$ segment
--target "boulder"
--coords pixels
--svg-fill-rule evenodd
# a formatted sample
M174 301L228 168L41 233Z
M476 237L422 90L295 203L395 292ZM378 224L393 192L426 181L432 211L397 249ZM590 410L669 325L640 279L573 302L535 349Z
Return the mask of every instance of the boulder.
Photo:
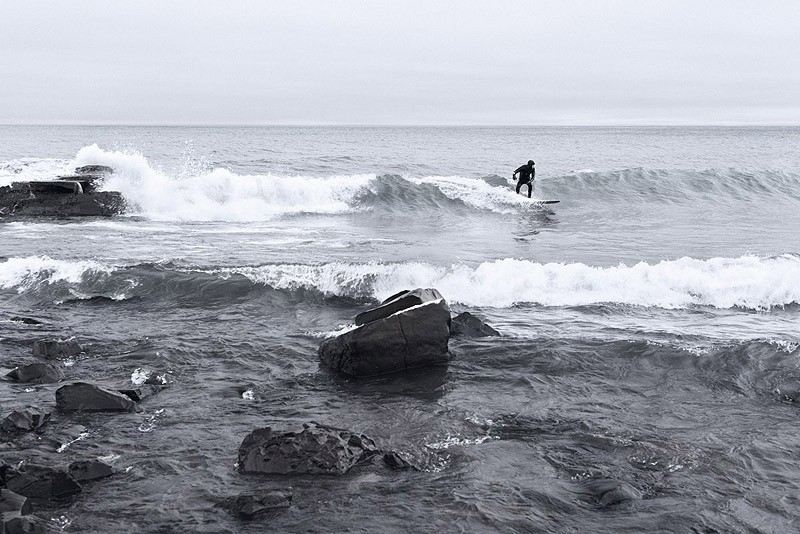
M75 173L79 175L97 175L110 174L114 172L112 167L101 165L86 165L75 168Z
M371 309L361 313L355 317L355 325L360 326L381 319L388 317L397 312L432 301L443 300L442 295L435 289L430 288L426 289L420 288L412 290L405 290L391 296L382 302L380 306Z
M7 468L4 473L4 480L7 489L13 492L35 500L45 501L53 499L58 500L72 496L82 491L80 484L67 472L42 465L32 464L27 464L17 469L13 468Z
M135 412L136 403L128 397L121 393L105 389L95 385L87 383L78 382L60 387L56 392L56 404L58 409L63 412L73 412L77 411L94 412L106 411L111 412Z
M14 411L5 418L0 425L0 430L5 433L12 434L37 430L49 421L50 417L50 413L35 407L28 407L23 409Z
M340 475L344 474L359 463L366 461L379 452L373 440L367 436L315 423L303 424L303 429L297 432L278 432L269 427L257 429L245 437L238 451L238 469L244 473L257 473L291 475L296 474L317 474Z
M451 335L463 337L481 337L500 336L500 333L477 317L468 312L464 312L452 318L451 327Z
M7 378L22 383L42 384L49 383L55 383L59 382L64 378L64 374L61 368L49 363L33 363L18 367L14 369L6 375Z
M394 470L406 470L408 469L415 470L419 469L398 452L394 451L384 453L383 457L383 461L385 465Z
M34 342L33 347L33 355L37 357L42 357L48 359L77 356L82 352L81 346L74 340L39 340Z
M356 377L386 374L419 367L445 364L449 361L448 343L450 332L450 311L445 301L441 299L423 303L371 322L324 341L319 348L318 354L323 363L340 372Z
M251 495L243 494L233 498L227 499L223 504L233 515L242 519L251 519L257 516L285 509L291 507L292 497L291 491L277 490L258 495Z
M18 513L3 513L2 527L4 534L45 534L56 531L44 520L34 515L22 515Z
M90 460L86 461L80 461L72 462L68 467L68 471L76 481L83 482L96 480L108 477L114 475L114 470L112 466L101 461L97 460Z
M0 489L0 512L17 512L21 514L29 514L32 510L31 504L28 498L22 495L20 495L8 489Z
M124 197L118 192L93 192L94 180L86 176L73 180L60 180L49 182L19 182L8 186L0 187L0 217L9 217L24 216L35 217L39 216L50 217L101 216L106 217L122 213L125 207Z

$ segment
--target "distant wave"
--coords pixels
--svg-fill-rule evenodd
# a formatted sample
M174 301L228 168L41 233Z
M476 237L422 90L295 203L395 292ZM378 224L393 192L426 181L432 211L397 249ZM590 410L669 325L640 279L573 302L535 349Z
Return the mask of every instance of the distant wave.
M36 256L9 259L0 264L0 288L59 301L77 298L107 297L112 299L181 297L222 299L245 295L259 287L293 293L296 298L340 297L361 300L381 299L403 288L425 286L438 288L448 300L470 306L503 308L519 304L536 304L546 306L574 306L607 303L669 308L703 306L763 310L800 303L800 255L788 254L774 257L743 256L738 258L682 259L606 267L591 266L580 263L541 263L511 258L471 265L437 266L425 263L333 263L317 265L283 264L213 268L188 268L171 264L109 265L91 261L68 261Z

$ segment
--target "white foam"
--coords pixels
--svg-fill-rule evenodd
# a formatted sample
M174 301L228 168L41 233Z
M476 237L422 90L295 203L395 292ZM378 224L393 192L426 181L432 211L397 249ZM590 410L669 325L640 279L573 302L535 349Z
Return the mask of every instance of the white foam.
M459 200L472 207L499 213L512 213L517 211L520 206L530 205L530 200L525 196L517 194L513 188L495 187L483 180L457 176L428 176L419 178L409 177L408 180L417 184L427 184L434 185L446 196L455 200Z
M372 297L382 299L403 289L417 287L436 287L450 301L472 306L507 307L520 303L533 303L548 306L570 306L603 303L612 303L669 308L680 308L698 305L722 308L738 307L761 310L800 302L800 257L793 254L767 258L752 256L701 260L686 257L676 260L607 267L588 266L582 263L539 263L517 259L502 259L473 266L460 264L444 268L421 263L384 264L376 263L358 264L336 263L313 266L305 265L270 265L258 267L231 268L218 271L225 276L241 274L256 282L282 289L313 288L325 293L354 298Z
M50 284L58 282L64 282L72 284L79 284L85 275L91 273L111 273L115 267L90 260L61 260L53 259L47 256L29 256L27 257L14 257L0 263L0 288L15 288L21 293L39 284Z

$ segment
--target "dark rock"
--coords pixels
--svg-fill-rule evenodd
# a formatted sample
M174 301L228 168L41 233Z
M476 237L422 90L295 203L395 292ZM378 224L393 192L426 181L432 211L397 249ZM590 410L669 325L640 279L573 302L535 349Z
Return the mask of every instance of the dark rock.
M83 411L88 412L100 411L121 412L130 412L135 411L136 403L128 397L118 392L112 391L87 383L80 382L63 386L56 391L56 404L58 409L63 412Z
M46 363L34 363L15 368L5 376L8 378L23 383L41 384L50 383L55 383L61 381L64 377L63 371L58 367L52 364Z
M276 490L264 494L256 495L241 495L226 500L223 504L232 514L242 519L251 519L257 516L285 509L291 507L292 497L291 491L284 491Z
M616 505L627 501L638 500L642 499L642 493L637 489L626 482L602 478L604 479L592 479L584 482L583 485L584 492L598 504L602 507L607 507Z
M46 534L53 531L45 520L33 515L19 515L15 513L7 517L4 512L3 523L4 534Z
M108 166L100 165L86 165L75 168L75 173L79 175L95 175L110 174L114 172L113 168Z
M114 475L114 470L112 466L98 460L89 460L87 461L77 461L72 463L68 466L68 470L72 477L79 482L92 481L108 477Z
M344 474L357 464L367 460L378 452L374 442L366 436L315 423L303 424L303 430L296 432L277 432L268 427L255 430L245 437L238 451L238 469L244 473L293 474Z
M67 472L45 466L33 464L28 464L17 469L11 468L4 473L6 488L18 494L36 500L60 500L79 493L82 489L79 483Z
M451 335L465 337L481 337L500 336L500 333L477 317L468 312L464 312L452 318L451 327Z
M432 301L443 300L442 295L435 289L430 288L426 289L420 288L403 291L391 296L382 302L380 306L371 309L361 313L355 317L355 325L360 326L387 317L400 311Z
M450 329L450 311L444 299L428 302L371 322L324 341L318 351L321 361L335 370L355 377L385 374L420 367L445 364L449 361L448 344Z
M0 430L6 433L12 434L22 432L34 431L40 428L50 420L50 413L35 407L28 407L23 409L14 411L5 418L0 425Z
M74 340L39 340L34 342L33 347L33 355L37 357L42 357L48 359L77 356L82 352L81 346Z
M405 458L398 452L394 451L391 451L383 454L383 462L390 468L396 470L408 470L406 469L418 470L418 468Z
M140 402L143 400L160 392L168 386L162 385L148 384L146 381L143 385L128 389L122 389L118 391L135 402Z
M24 496L7 489L0 489L0 512L17 512L24 515L31 513L32 507L28 498Z
M14 322L18 322L29 325L39 325L43 324L43 322L35 319L26 317L18 316L13 316L8 319Z
M119 192L84 192L84 183L89 190L91 185L85 178L81 180L64 180L49 182L21 182L0 188L0 217L25 216L65 217L86 216L112 216L123 212L125 207L124 199Z

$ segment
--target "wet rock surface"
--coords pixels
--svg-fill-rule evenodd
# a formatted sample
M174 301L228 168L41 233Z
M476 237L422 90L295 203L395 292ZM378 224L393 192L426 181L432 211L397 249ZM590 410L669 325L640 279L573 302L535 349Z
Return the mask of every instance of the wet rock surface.
M114 470L112 466L104 462L97 460L73 461L68 467L68 472L76 481L80 482L93 481L112 476L114 474Z
M38 430L48 422L50 418L50 413L36 407L28 407L21 409L12 411L9 415L5 417L0 425L0 429L3 433L12 435L24 432L28 432Z
M56 391L56 405L59 411L64 412L131 412L136 410L136 402L122 393L110 390L88 383L79 382L63 386Z
M432 301L443 300L443 296L436 289L430 288L425 289L421 288L403 291L391 296L382 302L379 306L358 314L355 318L355 325L360 326L381 319L388 317L397 312Z
M64 378L64 374L61 368L53 364L47 363L33 363L20 366L14 369L5 376L9 379L21 383L41 384L54 383L60 382Z
M484 321L468 312L464 312L452 318L451 327L451 335L460 337L471 338L501 336L499 332L484 322Z
M281 511L287 509L291 506L293 496L291 490L277 490L259 494L245 494L230 498L225 500L222 504L231 514L241 519L248 520L260 516Z
M2 480L6 488L15 493L38 501L61 500L66 499L82 491L81 485L66 471L38 464L26 464L18 468L7 466L3 469Z
M386 374L421 367L446 364L449 360L448 343L450 332L450 312L445 299L429 300L435 296L442 296L435 290L418 290L393 297L390 303L403 302L407 307L383 317L386 313L375 314L381 317L332 338L326 339L320 346L318 352L321 361L329 367L345 374L358 377ZM421 299L420 294L428 300L420 304L413 304Z
M342 475L358 464L368 460L379 452L373 440L362 434L357 434L349 431L315 423L308 423L298 432L278 432L269 427L257 429L245 437L238 451L238 469L244 473L285 474L315 474Z

